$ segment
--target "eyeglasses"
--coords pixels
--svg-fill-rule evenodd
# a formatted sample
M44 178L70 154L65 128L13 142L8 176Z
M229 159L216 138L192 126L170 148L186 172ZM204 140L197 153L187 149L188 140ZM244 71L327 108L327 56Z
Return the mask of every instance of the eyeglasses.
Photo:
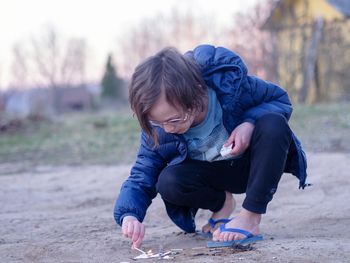
M148 122L153 126L160 127L164 127L166 125L170 126L174 128L179 125L186 122L188 120L189 116L189 115L187 112L183 118L179 118L173 119L166 121L162 122L150 121Z

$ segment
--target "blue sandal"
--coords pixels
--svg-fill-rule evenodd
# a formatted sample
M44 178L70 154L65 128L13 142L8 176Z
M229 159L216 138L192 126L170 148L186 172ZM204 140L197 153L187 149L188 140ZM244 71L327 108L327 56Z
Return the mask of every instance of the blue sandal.
M248 244L263 240L263 239L262 235L254 235L250 232L242 229L236 228L226 228L225 225L221 225L220 228L220 232L225 232L238 233L242 234L246 236L246 238L238 240L226 241L222 242L218 241L208 241L207 243L207 247L211 248L222 247L232 247L233 245L240 244Z
M231 221L234 218L223 218L215 220L216 219L210 218L208 221L208 222L212 228L215 228L216 224L221 223L225 224Z
M216 224L220 223L225 224L231 221L234 218L223 218L215 220L216 219L210 218L208 221L208 223L211 227L213 229L215 228ZM212 238L212 233L210 232L205 232L199 231L196 233L203 237L208 238Z

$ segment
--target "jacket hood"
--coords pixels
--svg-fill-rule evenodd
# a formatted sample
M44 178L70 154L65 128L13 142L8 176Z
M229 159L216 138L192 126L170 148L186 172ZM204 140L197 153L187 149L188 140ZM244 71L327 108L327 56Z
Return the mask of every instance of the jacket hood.
M227 49L223 47L216 47L209 45L201 45L196 47L193 51L189 51L185 53L185 57L186 56L190 57L196 61L199 66L204 77L207 75L225 67L229 68L233 67L237 69L237 78L245 78L248 72L247 67L241 57L232 51Z

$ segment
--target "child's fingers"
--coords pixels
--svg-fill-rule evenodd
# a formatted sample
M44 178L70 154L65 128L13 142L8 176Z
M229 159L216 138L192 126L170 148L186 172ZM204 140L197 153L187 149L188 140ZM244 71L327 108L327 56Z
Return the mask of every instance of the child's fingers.
M133 242L132 248L133 247L140 248L142 241L142 239L138 239L137 241Z
M231 134L229 138L227 140L224 145L226 147L234 143L235 142L236 130L234 130Z
M127 236L128 238L132 238L134 230L134 226L133 222L127 222Z
M142 241L145 235L145 227L142 223L141 228L140 234L139 238L141 238L141 242Z
M143 240L145 233L145 229L144 225L141 225L141 227L139 237L133 244L135 247L139 248Z
M123 223L122 226L122 233L124 237L127 237L127 223Z
M133 224L133 229L132 242L135 242L139 237L141 230L141 226L142 224L137 221L134 221Z
M135 217L131 216L128 216L124 217L124 218L122 222L122 233L125 237L129 237L129 232L134 230L130 229L129 230L129 226L131 223L132 225L134 221L138 221L137 220Z
M234 146L230 154L233 155L237 155L241 153L242 149L242 140L240 138L236 138Z

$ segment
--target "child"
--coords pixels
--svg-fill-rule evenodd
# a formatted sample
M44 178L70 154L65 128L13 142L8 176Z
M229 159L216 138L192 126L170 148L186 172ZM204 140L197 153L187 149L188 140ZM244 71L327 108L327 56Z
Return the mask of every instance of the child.
M137 158L129 177L122 186L115 206L114 215L116 222L122 226L122 233L133 241L133 247L140 247L145 234L145 227L142 222L152 199L159 193L164 201L168 215L174 223L186 232L195 232L195 214L199 208L212 210L213 214L201 231L213 233L213 240L221 242L242 239L260 234L259 226L262 214L266 213L267 204L271 201L283 172L293 173L299 179L301 188L305 188L306 170L306 158L299 142L287 124L293 108L286 92L278 86L247 74L247 68L239 56L233 52L221 47L216 48L209 45L202 45L183 55L172 48L166 48L137 66L131 80L129 95L130 104L142 128L141 143ZM236 205L232 193L246 193L242 208L234 218L229 218ZM228 148L228 154L220 155L221 146Z

